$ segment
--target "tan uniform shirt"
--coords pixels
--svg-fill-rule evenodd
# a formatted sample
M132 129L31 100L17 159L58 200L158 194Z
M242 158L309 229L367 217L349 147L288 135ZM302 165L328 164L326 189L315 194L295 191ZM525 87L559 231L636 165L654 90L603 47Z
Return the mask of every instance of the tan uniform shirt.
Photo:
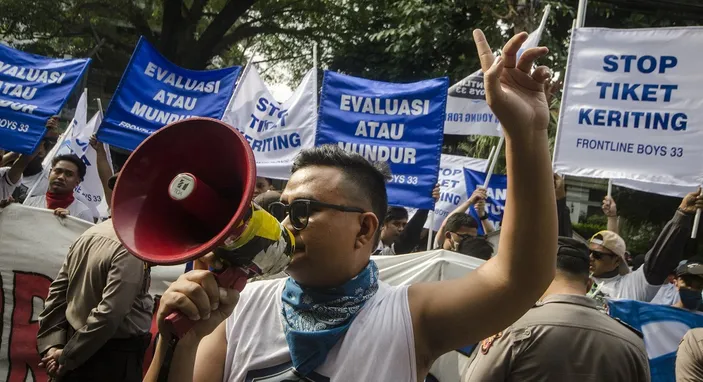
M683 338L678 349L676 361L676 382L698 382L703 381L703 328L696 328L688 331Z
M624 381L633 382L650 381L648 359L643 340L635 332L598 310L597 302L585 296L559 294L546 297L510 327L504 331L483 341L476 350L478 356L462 376L462 381L552 381L556 382L573 381L583 382Z
M126 338L144 334L149 331L153 309L153 298L148 294L150 271L141 260L128 253L118 240L111 219L90 228L73 244L57 277L51 284L44 309L39 317L38 348L40 354L55 346L64 348L60 361L69 371L82 364L108 341L113 338Z

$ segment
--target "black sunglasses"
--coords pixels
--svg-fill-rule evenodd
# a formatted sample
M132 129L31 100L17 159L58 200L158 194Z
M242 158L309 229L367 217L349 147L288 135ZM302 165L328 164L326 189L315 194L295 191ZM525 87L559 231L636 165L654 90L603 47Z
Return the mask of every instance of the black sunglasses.
M366 211L360 208L354 207L349 207L321 202L315 200L303 199L297 199L289 204L285 204L281 202L274 202L269 205L268 209L270 214L280 221L284 220L289 215L291 224L296 230L302 230L307 227L310 215L315 210L326 209L332 209L343 212L365 213Z
M603 252L592 250L591 249L590 254L593 258L597 260L601 260L604 257L617 257L617 255Z
M469 234L460 234L451 232L454 234L458 236L459 237L459 241L462 241L468 239L476 238L476 236Z

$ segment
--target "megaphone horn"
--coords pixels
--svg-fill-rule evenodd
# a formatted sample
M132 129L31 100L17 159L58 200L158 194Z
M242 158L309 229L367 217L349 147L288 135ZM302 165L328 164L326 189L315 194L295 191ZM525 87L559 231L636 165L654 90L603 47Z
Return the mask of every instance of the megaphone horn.
M112 219L117 236L128 251L149 264L162 265L181 264L198 258L213 251L228 267L216 276L220 286L242 290L248 278L257 275L275 274L285 269L294 250L294 236L272 216L251 201L256 178L256 166L253 153L244 137L235 129L221 121L208 118L191 118L170 124L155 132L140 144L127 160L114 187L112 205ZM194 324L179 313L175 313L167 318L175 335L182 337Z

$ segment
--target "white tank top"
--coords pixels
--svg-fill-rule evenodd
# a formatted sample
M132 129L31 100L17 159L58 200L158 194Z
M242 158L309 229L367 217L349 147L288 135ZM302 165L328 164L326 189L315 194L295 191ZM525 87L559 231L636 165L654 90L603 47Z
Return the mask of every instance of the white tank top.
M224 381L233 382L268 382L299 381L322 382L373 381L416 382L417 377L414 340L406 286L391 286L380 281L378 291L362 308L346 333L329 352L325 362L305 379L295 375L281 320L281 296L286 279L258 281L247 285L234 312L226 321L227 346Z

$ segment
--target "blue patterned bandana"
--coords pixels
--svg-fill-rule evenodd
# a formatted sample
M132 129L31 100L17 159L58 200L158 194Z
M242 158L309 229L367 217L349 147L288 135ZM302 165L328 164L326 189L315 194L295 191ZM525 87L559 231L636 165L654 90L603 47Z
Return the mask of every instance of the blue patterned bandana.
M378 269L374 261L370 260L368 265L356 276L343 285L335 288L323 289L303 288L289 276L282 294L284 330L293 364L296 370L303 375L307 375L323 364L329 351L346 332L354 319L363 306L378 290Z

